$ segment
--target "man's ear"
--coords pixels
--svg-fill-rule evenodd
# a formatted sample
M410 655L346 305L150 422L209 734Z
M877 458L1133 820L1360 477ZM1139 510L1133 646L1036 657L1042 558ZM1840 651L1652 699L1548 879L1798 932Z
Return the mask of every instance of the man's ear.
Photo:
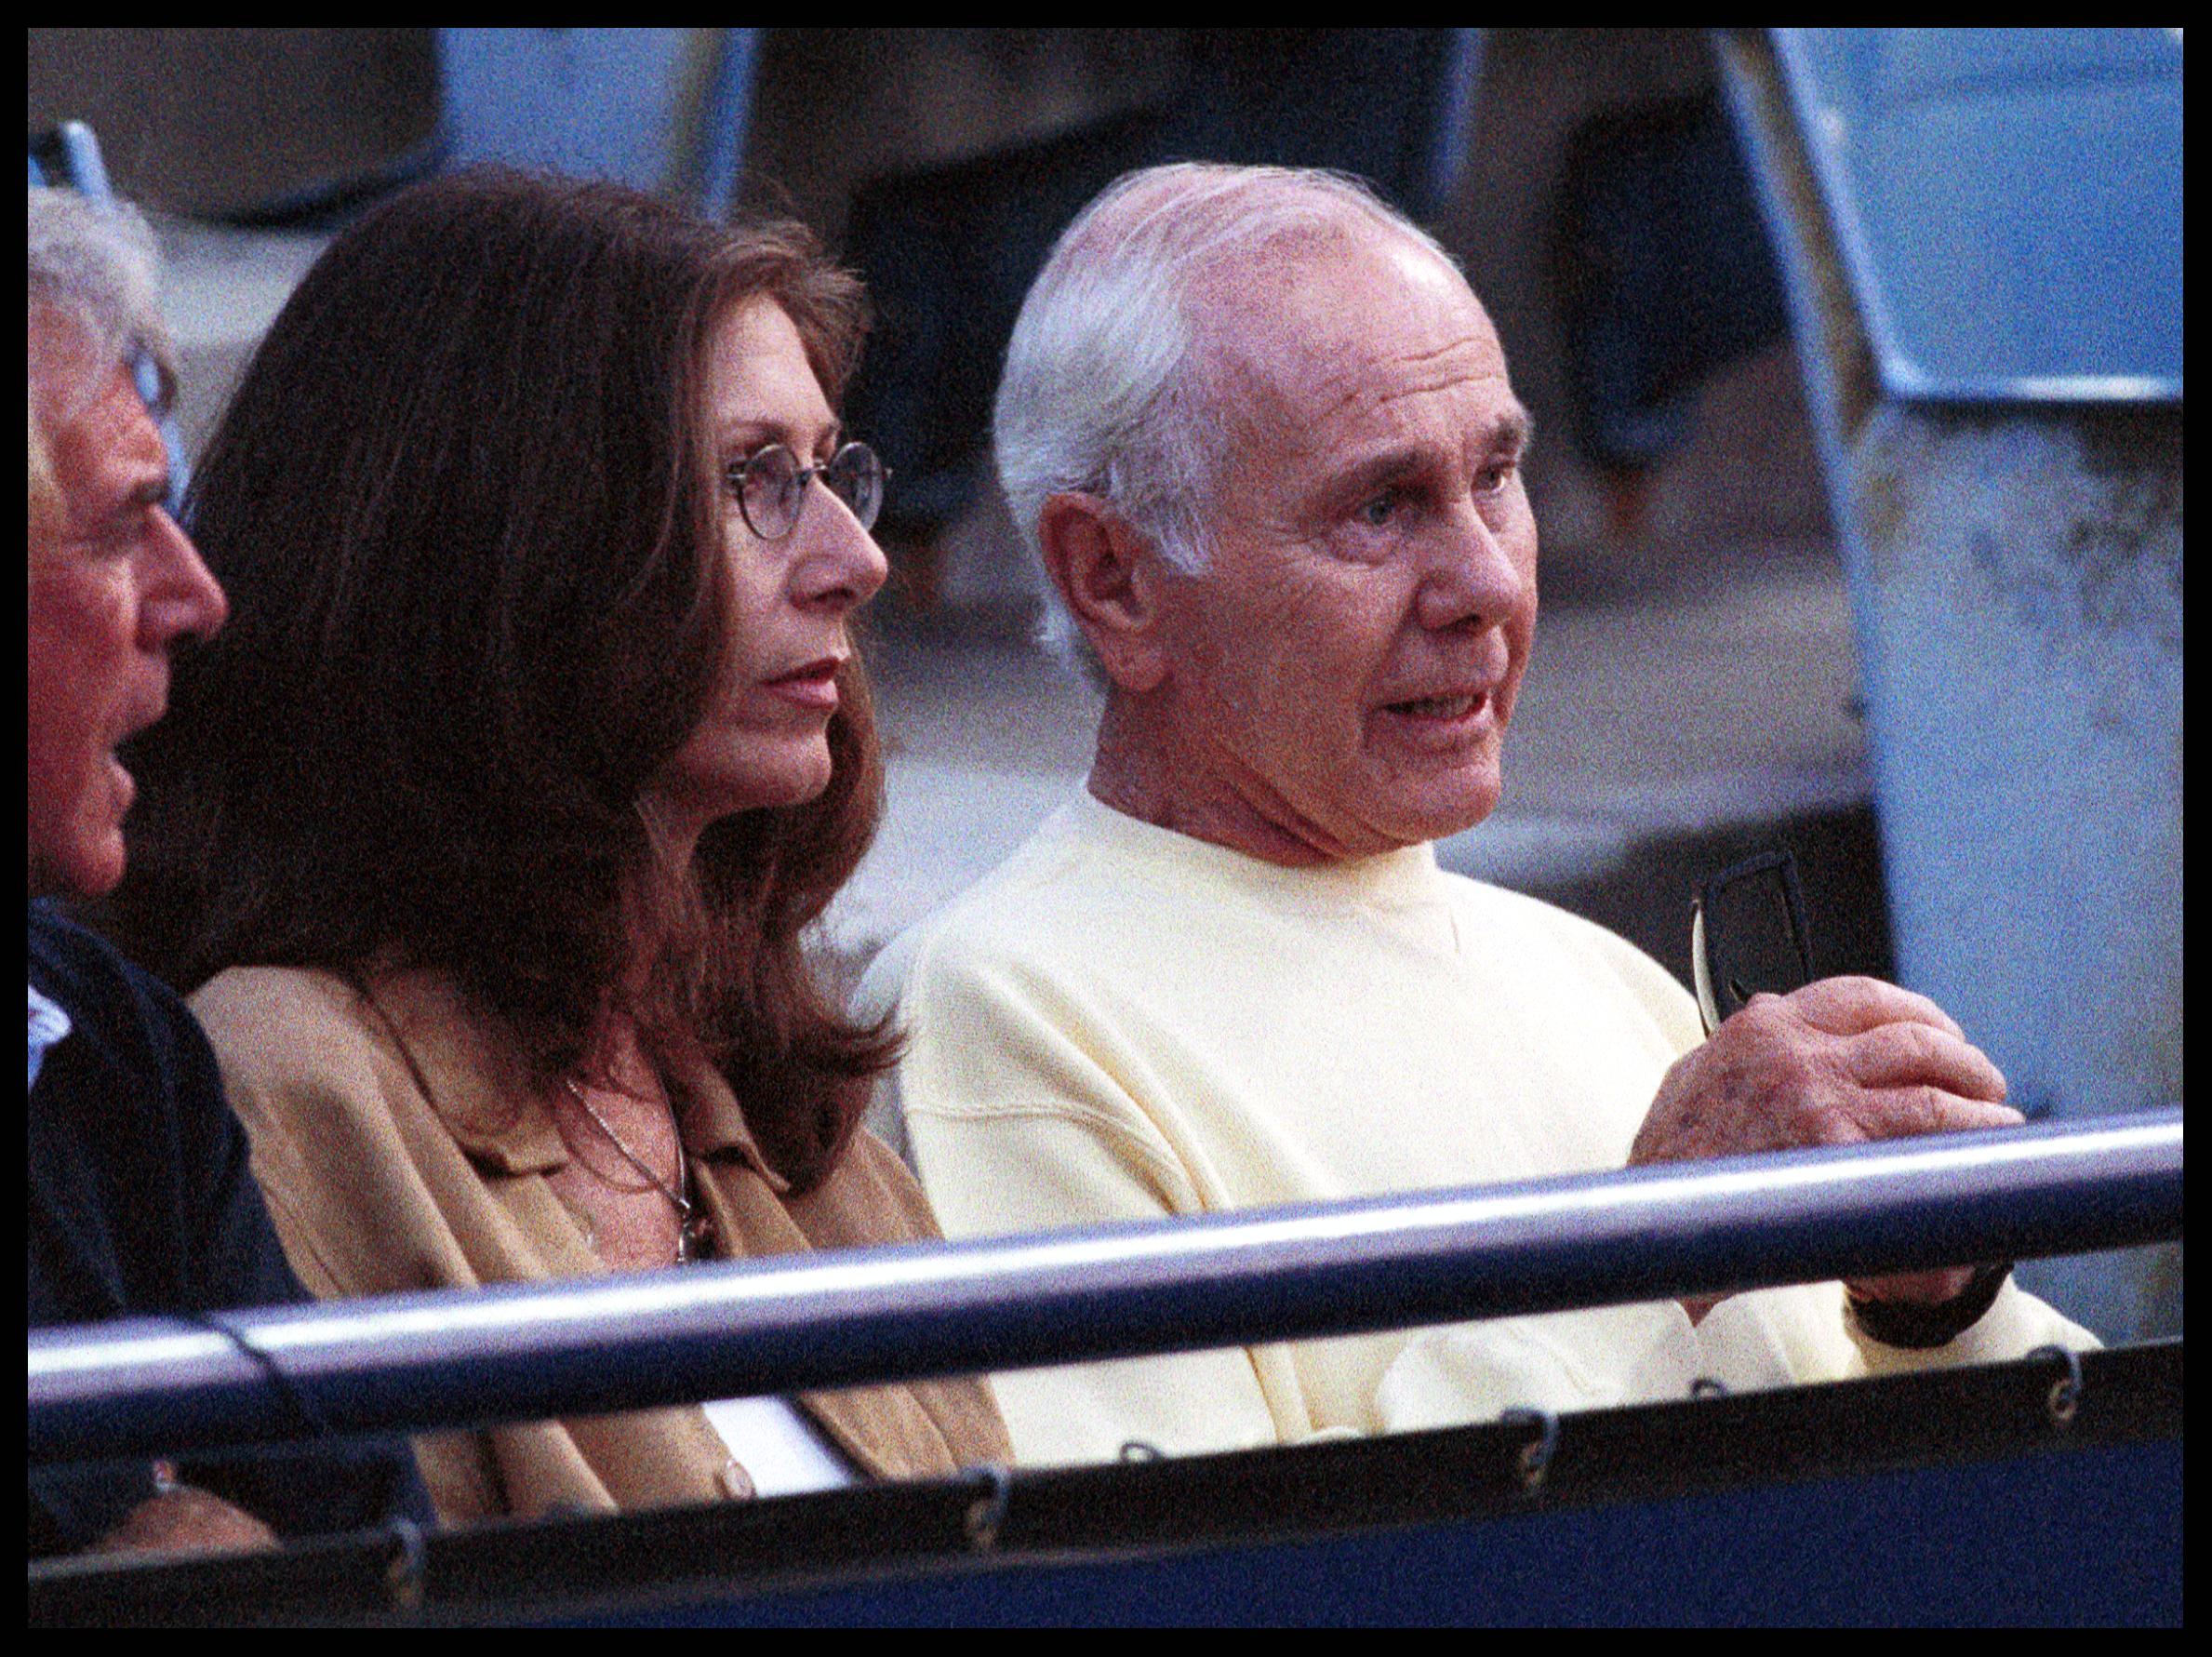
M1039 512L1039 549L1046 572L1116 688L1139 694L1155 688L1166 672L1166 661L1159 644L1161 564L1148 539L1137 531L1107 502L1088 494L1071 492L1049 496Z

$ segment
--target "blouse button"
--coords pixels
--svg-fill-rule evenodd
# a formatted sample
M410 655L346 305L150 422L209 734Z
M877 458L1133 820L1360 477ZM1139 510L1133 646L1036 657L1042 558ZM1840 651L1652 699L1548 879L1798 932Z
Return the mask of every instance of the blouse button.
M747 1471L734 1459L726 1459L718 1476L718 1481L725 1496L732 1500L751 1499L755 1493L754 1486Z

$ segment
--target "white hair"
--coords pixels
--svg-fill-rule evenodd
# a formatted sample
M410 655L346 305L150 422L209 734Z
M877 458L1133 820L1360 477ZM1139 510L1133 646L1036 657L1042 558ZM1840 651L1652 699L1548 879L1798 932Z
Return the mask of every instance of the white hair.
M1215 405L1211 346L1194 293L1198 278L1220 261L1293 237L1339 240L1379 234L1413 242L1457 272L1457 262L1429 235L1350 175L1317 169L1177 163L1127 174L1093 200L1060 236L1026 298L1011 338L994 408L994 457L1013 516L1033 558L1040 510L1056 492L1084 492L1104 500L1179 568L1196 574L1207 563L1210 506L1224 423ZM1073 643L1058 593L1047 574L1047 637Z
M28 191L28 302L32 311L59 313L80 331L84 361L102 371L143 350L152 355L167 379L172 368L168 338L156 303L157 259L153 236L142 216L126 203L97 204L72 191L34 187ZM35 338L29 370L33 381L60 366L38 355Z

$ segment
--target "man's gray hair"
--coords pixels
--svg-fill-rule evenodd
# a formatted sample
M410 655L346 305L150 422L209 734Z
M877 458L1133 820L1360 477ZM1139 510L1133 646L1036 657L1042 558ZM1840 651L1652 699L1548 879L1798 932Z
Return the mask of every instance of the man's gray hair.
M72 191L34 187L29 190L28 304L33 313L43 308L60 314L79 329L88 349L81 359L103 367L126 362L141 349L152 356L167 380L173 369L169 341L156 303L157 259L153 237L142 216L126 203L97 204ZM28 367L33 380L54 366L33 356Z
M1457 271L1457 263L1434 240L1352 176L1315 169L1180 163L1126 174L1093 201L1060 236L1024 301L1011 339L995 405L994 455L1012 514L1033 557L1040 509L1053 493L1081 491L1107 501L1176 567L1195 573L1206 566L1215 461L1222 447L1206 323L1193 301L1196 281L1220 260L1297 236L1338 239L1379 234L1411 241Z

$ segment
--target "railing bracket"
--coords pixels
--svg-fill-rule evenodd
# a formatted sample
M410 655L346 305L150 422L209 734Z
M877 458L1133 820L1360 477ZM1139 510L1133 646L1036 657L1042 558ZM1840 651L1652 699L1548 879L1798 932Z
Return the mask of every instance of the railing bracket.
M1549 1410L1513 1407L1504 1411L1500 1418L1501 1424L1527 1424L1537 1428L1537 1436L1518 1451L1517 1475L1525 1494L1534 1496L1539 1492L1556 1449L1559 1429L1557 1416Z
M2079 1355L2070 1348L2052 1344L2037 1347L2029 1353L2025 1361L2032 1362L2045 1357L2056 1358L2065 1366L2065 1371L2052 1385L2046 1397L2045 1410L2054 1428L2062 1431L2071 1425L2078 1411L2084 1390L2083 1372Z

